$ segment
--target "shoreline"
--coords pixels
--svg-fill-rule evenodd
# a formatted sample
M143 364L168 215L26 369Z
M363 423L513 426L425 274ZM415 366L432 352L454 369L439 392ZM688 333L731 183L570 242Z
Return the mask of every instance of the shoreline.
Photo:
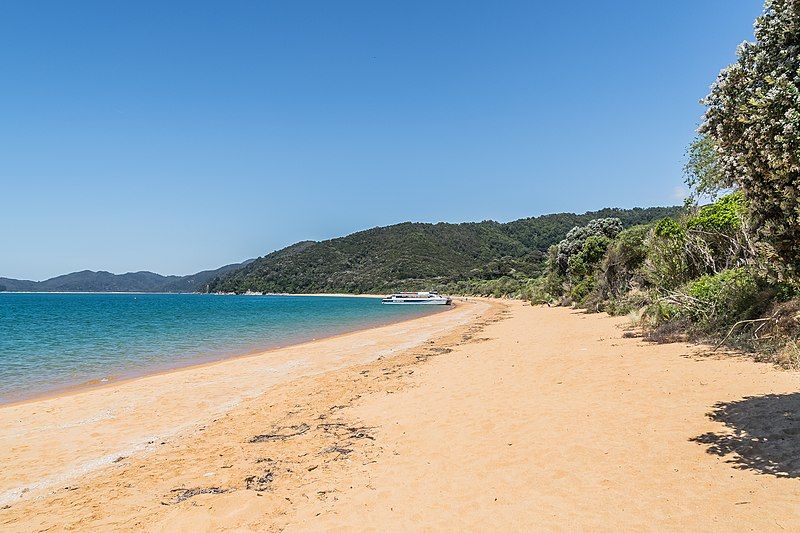
M439 306L445 309L432 309L426 314L414 317L403 317L396 320L383 321L365 326L346 329L337 333L327 334L314 338L288 342L271 347L265 347L255 348L246 352L227 355L209 355L200 357L194 362L185 362L181 364L155 366L151 368L121 373L115 376L109 376L39 392L35 392L22 398L9 401L0 401L0 409L9 406L23 405L27 403L77 394L90 390L96 390L126 383L147 377L200 368L233 360L243 359L268 354L275 351L293 347L300 347L306 344L329 339L333 339L360 331L365 331L419 319L453 310L458 306L455 304L447 306ZM344 295L312 294L287 295L288 296L329 296L344 297ZM373 295L350 295L355 298L373 298ZM180 294L178 293L138 293L142 294ZM99 294L135 294L133 293L95 293ZM77 293L59 293L63 294L79 294Z
M152 292L130 291L0 291L0 294L85 294L105 294L134 295L200 295L223 296L285 296L289 297L293 296L316 297L342 297L365 298L381 298L385 296L381 294L361 294L339 293L246 293L239 294L231 293L211 293L189 292Z
M10 446L0 446L6 480L1 479L0 529L11 531L70 529L180 531L234 530L238 531L379 530L390 524L397 530L559 530L565 528L631 530L795 530L800 528L800 463L797 459L797 421L786 413L800 412L800 372L780 371L768 364L706 352L706 347L682 343L652 344L624 336L626 319L506 300L475 300L453 312L324 341L302 350L287 349L281 357L228 362L222 370L212 368L141 380L139 387L113 394L88 393L82 401L41 402L35 409L15 412L0 410L0 438L11 439ZM89 447L110 439L120 446L87 463L74 460ZM125 447L122 437L137 431L146 438ZM3 492L12 480L29 492ZM141 424L157 422L169 435Z
M205 425L285 382L389 356L436 338L480 314L487 304L453 306L452 312L436 312L404 320L274 349L115 382L0 406L0 461L8 466L0 480L0 508L68 483L72 479L96 472L111 465L121 457L147 455L184 434L202 430ZM58 432L58 441L39 438L52 432Z

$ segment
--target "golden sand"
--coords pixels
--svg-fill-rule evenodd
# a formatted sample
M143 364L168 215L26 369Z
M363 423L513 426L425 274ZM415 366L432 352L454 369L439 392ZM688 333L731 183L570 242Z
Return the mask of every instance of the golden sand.
M0 507L0 530L72 529L195 531L212 530L409 530L652 529L797 530L800 526L800 393L800 375L741 358L706 356L703 347L647 344L623 337L624 320L565 309L530 307L519 302L489 301L463 302L450 312L196 368L186 369L77 393L0 408Z

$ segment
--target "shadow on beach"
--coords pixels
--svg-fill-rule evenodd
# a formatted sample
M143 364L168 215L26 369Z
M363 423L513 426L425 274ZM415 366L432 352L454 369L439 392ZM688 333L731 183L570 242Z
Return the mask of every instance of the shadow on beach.
M780 477L800 478L800 393L793 393L745 397L741 400L716 404L713 411L707 415L713 420L724 424L732 431L728 432L711 432L695 437L689 440L708 446L707 452L722 457L729 457L727 462L734 464L736 468L751 470Z

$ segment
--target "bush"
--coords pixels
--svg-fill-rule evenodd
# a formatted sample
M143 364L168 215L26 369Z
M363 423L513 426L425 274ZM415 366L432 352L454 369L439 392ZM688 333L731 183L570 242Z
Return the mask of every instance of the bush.
M618 316L623 315L627 315L634 312L638 314L642 310L652 303L650 295L645 292L635 291L631 291L620 296L606 301L600 306L602 310L609 314Z
M602 276L600 280L601 298L612 298L617 297L629 291L635 285L641 285L644 280L641 274L641 269L647 256L646 240L650 230L649 226L642 225L626 229L610 244L601 264Z
M743 218L746 214L744 198L740 192L736 192L725 196L711 204L701 207L696 215L687 219L686 225L689 230L693 229L710 233L731 234L739 230L742 226Z
M658 289L671 290L705 274L714 274L733 268L756 266L757 254L747 223L747 213L743 196L737 192L723 197L711 204L701 207L681 220L665 219L656 223L647 244L648 251L645 271L647 280Z
M700 301L706 309L707 317L725 323L731 323L739 320L742 315L752 304L755 296L759 290L759 282L745 269L739 268L724 271L715 275L706 275L690 283L687 291L690 296ZM692 318L702 319L702 315L696 315Z
M686 233L683 226L673 219L665 219L656 223L651 233L646 240L646 258L643 269L645 279L652 285L660 289L669 290L682 285L691 279L690 267L686 252Z
M677 291L665 300L676 309L676 315L690 319L696 330L711 333L723 333L721 330L741 320L753 319L761 315L774 296L774 291L747 268L728 269L718 274L703 276L687 284L683 291Z
M571 300L580 305L587 305L585 301L592 291L594 287L594 280L592 276L588 276L575 283L569 293Z
M548 303L554 299L555 295L547 290L546 279L547 278L541 277L529 280L525 283L520 292L520 298L529 301L534 304L541 304Z

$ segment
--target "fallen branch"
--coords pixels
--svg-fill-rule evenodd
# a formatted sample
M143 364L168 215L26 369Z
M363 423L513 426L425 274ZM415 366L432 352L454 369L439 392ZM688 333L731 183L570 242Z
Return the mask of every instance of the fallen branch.
M743 320L736 323L732 326L726 335L721 342L716 345L712 352L714 352L720 348L728 339L736 328L740 325L751 323L756 323L772 321L777 317L777 313L772 316L767 318L752 319L748 320Z

